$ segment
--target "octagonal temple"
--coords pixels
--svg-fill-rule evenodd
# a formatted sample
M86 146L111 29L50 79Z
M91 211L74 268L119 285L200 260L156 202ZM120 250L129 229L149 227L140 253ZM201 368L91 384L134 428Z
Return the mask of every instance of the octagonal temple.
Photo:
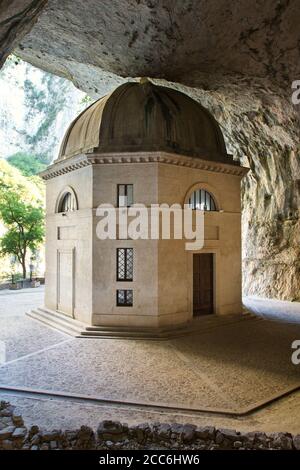
M143 80L124 84L83 111L70 125L63 140L58 159L40 175L47 182L46 279L45 306L32 312L32 316L72 334L87 336L162 336L175 333L191 326L203 315L241 314L241 222L240 183L247 170L239 165L227 152L220 126L207 109L181 92ZM116 208L116 214L140 204L149 209L152 205L169 204L187 204L193 211L194 220L197 211L204 211L204 246L186 249L186 237L174 239L120 236L120 224L116 226L116 238L100 239L97 233L99 218L98 208L102 203Z

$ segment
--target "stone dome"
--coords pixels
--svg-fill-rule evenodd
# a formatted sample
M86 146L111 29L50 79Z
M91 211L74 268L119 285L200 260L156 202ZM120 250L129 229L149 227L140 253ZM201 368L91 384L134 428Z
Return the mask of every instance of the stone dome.
M225 163L234 163L227 154L223 136L217 121L203 106L183 93L170 88L155 85L148 81L139 82L128 82L118 87L111 93L98 100L85 110L72 122L67 131L62 143L58 160L62 160L72 156L93 151L97 153L117 153L163 151L197 157L202 159Z

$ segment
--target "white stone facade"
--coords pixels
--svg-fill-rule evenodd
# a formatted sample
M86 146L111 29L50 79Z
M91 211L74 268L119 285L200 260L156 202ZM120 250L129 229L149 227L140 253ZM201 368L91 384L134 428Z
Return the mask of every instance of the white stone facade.
M185 240L98 240L96 233L96 226L99 219L96 214L97 207L104 202L116 205L117 184L132 184L134 189L134 202L147 205L166 203L170 205L175 203L184 204L195 189L201 188L210 192L216 201L217 211L205 212L205 244L201 252L213 254L213 313L220 315L241 312L241 226L240 181L247 170L240 167L161 152L152 153L103 155L89 154L78 156L55 164L43 173L47 183L47 197L46 288L45 305L48 309L60 311L90 325L155 328L187 323L193 319L193 252L185 249ZM128 247L134 250L133 281L118 283L116 275L116 249ZM77 199L78 209L68 212L57 212L59 201L66 189L72 188ZM116 289L131 289L133 293L133 305L119 307L116 303Z

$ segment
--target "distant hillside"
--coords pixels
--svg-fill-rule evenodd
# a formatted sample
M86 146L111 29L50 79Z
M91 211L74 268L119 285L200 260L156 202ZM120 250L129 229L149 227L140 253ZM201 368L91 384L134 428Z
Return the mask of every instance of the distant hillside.
M63 135L72 119L89 104L89 99L69 81L42 71L11 55L0 73L0 156L7 157L16 153L20 152L36 156L42 161L49 163L56 158Z

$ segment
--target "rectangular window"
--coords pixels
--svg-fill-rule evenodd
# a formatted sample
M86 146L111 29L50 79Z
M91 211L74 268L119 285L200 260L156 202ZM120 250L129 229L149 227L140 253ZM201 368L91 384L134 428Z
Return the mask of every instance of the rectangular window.
M117 248L117 281L133 281L133 248Z
M117 306L129 306L129 307L133 306L133 290L127 290L117 290Z
M118 184L117 189L117 201L118 207L130 207L133 203L133 184Z

